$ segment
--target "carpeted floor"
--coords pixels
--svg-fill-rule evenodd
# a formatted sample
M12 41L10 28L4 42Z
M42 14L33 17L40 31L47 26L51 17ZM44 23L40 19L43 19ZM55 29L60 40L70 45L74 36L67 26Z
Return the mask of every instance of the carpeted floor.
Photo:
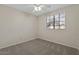
M47 41L40 39L37 39L33 40L26 42L16 45L5 48L1 49L0 51L0 55L77 55L78 54L78 50L74 48L69 47L55 43Z

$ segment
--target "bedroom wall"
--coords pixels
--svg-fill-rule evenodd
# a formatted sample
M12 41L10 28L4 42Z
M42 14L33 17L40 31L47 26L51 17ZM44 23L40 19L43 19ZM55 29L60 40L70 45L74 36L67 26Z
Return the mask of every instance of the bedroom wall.
M42 39L57 43L72 47L77 48L79 49L79 5L72 5L67 7L61 8L52 12L38 17L39 18L38 23L39 23L38 28L39 28L38 31L38 37ZM46 27L46 16L48 15L52 15L60 12L65 12L66 18L65 16L66 22L66 29L62 30L48 30Z
M15 9L11 8L1 5L0 6L0 48L2 48L13 45L24 42L34 39L38 36L36 36L37 34L37 18L35 16L28 14L22 12Z

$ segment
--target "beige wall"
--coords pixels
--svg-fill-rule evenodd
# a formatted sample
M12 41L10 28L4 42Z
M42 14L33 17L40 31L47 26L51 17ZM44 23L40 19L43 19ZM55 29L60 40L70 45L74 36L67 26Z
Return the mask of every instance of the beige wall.
M48 14L43 15L39 17L38 24L39 22L38 28L39 26L38 33L38 37L46 40L54 42L65 45L70 46L76 48L78 48L79 50L79 5L74 5L67 7L56 10ZM46 16L48 15L52 15L58 13L59 12L65 12L66 16L66 29L62 30L48 30L46 27Z
M28 14L26 14L15 9L3 6L4 5L0 5L0 48L2 48L13 45L23 42L25 42L36 38L37 36L36 37L37 31L37 18L35 16Z

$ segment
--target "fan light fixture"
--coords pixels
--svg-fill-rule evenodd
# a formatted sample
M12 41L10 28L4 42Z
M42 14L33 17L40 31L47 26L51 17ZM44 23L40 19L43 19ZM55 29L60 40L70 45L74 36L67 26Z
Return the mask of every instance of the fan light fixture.
M37 11L41 11L41 7L34 6L34 10Z
M34 7L34 11L37 12L42 10L42 6L38 4L35 4Z

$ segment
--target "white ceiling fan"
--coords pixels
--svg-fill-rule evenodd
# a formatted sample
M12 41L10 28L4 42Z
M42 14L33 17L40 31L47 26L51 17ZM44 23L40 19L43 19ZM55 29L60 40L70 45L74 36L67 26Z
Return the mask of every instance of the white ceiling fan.
M42 8L45 6L41 4L34 4L34 8L33 12L39 12L43 10Z

